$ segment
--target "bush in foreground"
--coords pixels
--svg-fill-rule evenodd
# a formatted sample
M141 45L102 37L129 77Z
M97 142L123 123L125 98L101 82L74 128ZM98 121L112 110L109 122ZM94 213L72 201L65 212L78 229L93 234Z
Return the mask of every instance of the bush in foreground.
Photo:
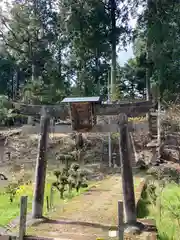
M54 172L54 176L56 177L56 181L52 183L52 188L54 188L59 191L60 195L60 198L63 199L64 197L64 193L68 188L70 194L73 188L75 188L77 192L78 192L80 188L84 188L88 187L87 183L86 182L86 172L81 169L80 168L79 164L74 163L76 164L74 164L70 164L72 165L68 168L63 168L62 171L57 170L55 171Z
M140 202L140 206L138 206L138 217L143 218L151 218L155 219L158 232L158 240L164 240L179 239L180 229L180 185L174 182L167 181L167 183L164 179L162 180L149 181L145 190L142 195Z

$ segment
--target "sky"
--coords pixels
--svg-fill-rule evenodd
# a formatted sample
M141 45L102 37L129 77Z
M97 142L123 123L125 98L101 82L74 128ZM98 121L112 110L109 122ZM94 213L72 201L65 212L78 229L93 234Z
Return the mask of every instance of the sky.
M134 56L133 54L132 45L128 45L127 48L127 52L126 50L122 51L121 51L116 55L118 55L118 59L117 60L122 67L124 64L125 63L129 60L128 59L132 58Z

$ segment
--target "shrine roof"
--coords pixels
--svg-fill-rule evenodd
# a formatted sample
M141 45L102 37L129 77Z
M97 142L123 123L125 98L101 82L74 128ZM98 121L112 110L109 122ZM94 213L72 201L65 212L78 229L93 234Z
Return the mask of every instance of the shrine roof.
M78 102L99 102L101 101L101 97L99 96L96 96L92 97L74 97L70 98L72 97L66 98L65 97L62 101L62 103L68 103L75 102L73 103Z

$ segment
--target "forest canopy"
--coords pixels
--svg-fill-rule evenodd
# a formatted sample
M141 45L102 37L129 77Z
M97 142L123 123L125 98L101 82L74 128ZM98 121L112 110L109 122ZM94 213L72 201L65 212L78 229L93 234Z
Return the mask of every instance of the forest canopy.
M166 100L171 100L177 98L180 88L180 63L179 59L180 51L180 7L176 0L150 0L146 1L140 0L129 0L125 1L119 0L55 0L20 0L14 0L9 4L4 5L0 13L0 94L14 100L33 104L40 103L48 104L58 103L66 96L84 96L103 95L107 97L108 78L113 79L114 86L112 90L116 99L128 98L145 97L147 84L159 86L161 95ZM119 66L117 59L117 53L121 59L119 51L125 48L131 41L133 45L134 57L123 66ZM129 23L130 17L137 18L136 29L132 29ZM139 8L143 10L137 14Z

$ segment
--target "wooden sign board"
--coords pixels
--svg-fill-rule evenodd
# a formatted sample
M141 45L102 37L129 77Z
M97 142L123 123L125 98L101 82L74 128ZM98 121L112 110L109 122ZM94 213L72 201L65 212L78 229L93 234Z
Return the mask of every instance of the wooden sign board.
M86 131L92 129L93 123L93 104L90 102L80 102L76 103L71 103L70 108L71 106L71 116L72 126L72 130L78 131L86 129Z

